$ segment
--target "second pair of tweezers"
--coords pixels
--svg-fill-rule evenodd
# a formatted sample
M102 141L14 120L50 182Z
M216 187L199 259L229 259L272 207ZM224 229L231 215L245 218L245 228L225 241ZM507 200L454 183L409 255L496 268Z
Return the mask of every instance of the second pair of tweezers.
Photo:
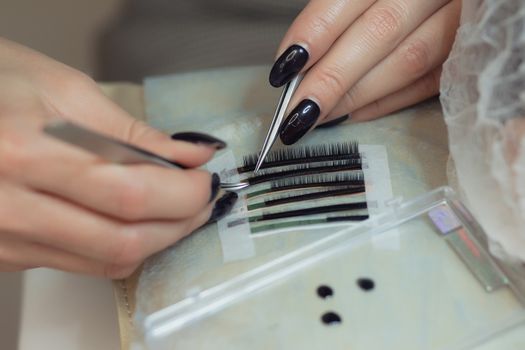
M52 122L45 126L44 132L51 136L97 155L109 161L124 164L138 164L142 163L155 165L169 168L184 169L184 166L143 149L85 128L79 125L63 120ZM248 182L230 183L221 182L220 187L225 190L230 191L238 191L249 186Z
M67 121L63 120L50 123L43 129L46 133L65 142L75 145L100 156L108 160L119 163L147 163L165 167L176 168L184 168L183 166L145 150L98 133ZM271 148L277 139L279 130L292 97L302 79L303 75L299 75L284 86L271 125L267 134L258 160L254 172L258 171ZM237 191L249 186L248 182L241 182L239 183L221 183L221 188L232 191Z

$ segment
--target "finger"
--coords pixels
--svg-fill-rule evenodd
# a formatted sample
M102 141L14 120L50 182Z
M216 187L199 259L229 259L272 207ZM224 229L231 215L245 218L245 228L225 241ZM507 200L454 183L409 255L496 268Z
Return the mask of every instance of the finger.
M66 251L70 253L117 266L134 266L150 255L174 243L205 223L211 216L212 204L194 217L178 221L158 221L134 223L119 222L96 214L75 206L56 198L42 194L27 191L22 188L3 186L0 192L0 200L1 205L0 216L3 231L16 233L19 239L35 242ZM6 207L7 199L10 205ZM21 213L25 213L22 218Z
M338 104L323 121L327 121L360 108L395 92L409 85L443 63L451 49L459 22L461 4L460 0L455 0L446 5L426 21L383 61L376 66L345 94Z
M85 75L75 70L29 49L4 40L2 42L3 54L14 59L7 61L12 64L8 70L14 72L24 70L23 75L31 78L26 81L13 79L12 84L24 84L24 89L15 89L15 93L22 91L31 91L32 95L24 96L24 106L15 106L16 110L31 111L23 119L28 119L36 114L40 117L52 118L60 117L68 119L95 130L117 138L179 162L189 167L200 166L212 157L215 147L206 147L204 143L191 144L187 142L171 141L168 136L136 120L105 96L94 81ZM29 68L31 74L26 74ZM46 69L42 69L43 63Z
M71 120L94 130L145 149L151 152L156 153L166 158L174 160L188 167L197 167L207 162L218 148L216 143L207 143L196 139L192 143L187 140L181 141L173 140L167 135L130 116L127 112L103 95L94 82L88 79L80 79L74 92L68 92L69 96L62 97L62 104L54 106L59 116ZM82 93L82 98L77 97ZM222 146L226 144L221 141Z
M0 222L2 231L19 235L20 239L37 242L72 252L79 255L87 256L98 259L108 255L108 246L121 227L117 221L95 214L54 197L39 193L33 192L17 185L4 182L0 182Z
M22 240L11 237L5 237L5 235L0 237L0 270L5 271L8 269L12 271L17 271L41 267L51 268L74 273L79 273L97 276L113 278L122 278L127 276L133 272L138 265L130 266L119 266L108 264L78 255L73 254L63 250L37 243Z
M213 175L201 170L193 170L179 171L149 166L139 166L125 167L108 164L94 166L79 174L74 168L69 171L47 171L45 177L32 179L31 187L45 192L54 194L97 212L123 220L153 220L157 219L172 220L184 219L195 215L201 211L213 200L219 189L220 181L217 174ZM73 173L78 174L73 178L68 179L67 175ZM65 182L59 182L56 178L64 178Z
M0 272L16 272L25 270L29 268L31 268L25 265L19 265L7 263L0 260Z
M182 170L143 165L125 166L103 162L88 154L49 138L38 135L32 139L30 134L17 135L18 131L14 131L0 141L0 155L4 161L0 164L0 173L16 182L40 191L50 193L95 211L121 219L129 220L162 219L179 219L194 216L206 206L216 195L220 185L220 179L202 170Z
M0 272L16 272L23 271L28 269L27 267L14 265L8 264L0 263Z
M351 120L353 122L360 122L375 119L386 115L406 107L413 105L426 99L435 96L439 93L439 84L441 72L441 66L418 80L412 84L396 92L357 110L352 113Z
M288 83L298 72L307 70L321 58L335 41L375 0L350 1L344 0L315 0L309 2L294 21L285 35L278 49L278 57L270 73L269 79L272 86L278 87Z
M426 19L444 5L448 0L429 1L409 0L382 0L377 2L372 6L344 33L337 40L326 55L314 66L309 70L294 96L291 106L296 106L289 114L283 125L280 137L284 144L292 144L296 142L310 130L316 123L330 112L345 93L362 77L372 68L394 50L397 45Z

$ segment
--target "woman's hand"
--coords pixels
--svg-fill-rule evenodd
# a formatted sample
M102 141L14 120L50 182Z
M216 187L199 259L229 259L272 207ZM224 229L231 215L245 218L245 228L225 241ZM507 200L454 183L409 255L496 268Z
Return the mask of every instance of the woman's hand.
M0 39L0 271L20 270L43 266L76 272L119 278L130 274L147 256L172 244L206 222L212 214L213 203L219 187L219 177L200 170L176 170L146 165L123 166L106 162L91 154L46 136L41 131L45 123L54 118L65 118L100 132L144 148L190 167L197 167L210 159L217 148L226 146L221 141L198 134L184 134L173 137L191 142L175 140L133 119L104 96L93 81L79 72L19 45Z
M344 121L350 113L352 121L362 121L376 118L438 94L441 67L451 48L459 22L461 0L364 0L360 1L340 0L312 0L296 19L283 40L279 50L280 54L270 74L270 83L277 87L285 84L301 71L307 72L290 105L293 109L283 124L280 136L284 144L293 144L314 126L334 120Z

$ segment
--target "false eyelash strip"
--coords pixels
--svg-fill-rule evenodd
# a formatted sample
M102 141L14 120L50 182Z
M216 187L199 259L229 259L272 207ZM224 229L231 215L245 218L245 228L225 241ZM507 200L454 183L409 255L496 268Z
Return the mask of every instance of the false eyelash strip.
M350 159L361 159L357 142L347 142L345 143L328 144L322 145L280 149L269 153L261 167L263 169L291 165ZM260 154L253 154L244 157L243 162L243 166L237 168L238 173L246 173L254 170Z
M280 213L281 212L323 207L327 206L363 202L367 201L364 193L361 194L357 194L338 197L328 197L315 200L296 202L275 206L261 208L250 211L247 211L247 216L256 216L264 214ZM368 208L366 209L359 209L359 213L355 212L352 209L350 214L368 214ZM320 213L318 214L314 213L309 215L308 219L318 218L313 216L321 215L323 217L330 213Z
M301 216L313 215L318 214L352 210L367 209L367 202L358 202L352 203L340 204L309 208L294 210L272 213L264 213L260 215L252 216L248 218L249 222L254 222L287 218Z
M267 231L287 228L301 226L320 224L340 222L348 222L363 221L368 219L370 215L349 215L345 216L328 217L319 219L289 221L285 222L275 223L267 223L263 225L256 227L251 227L251 233L255 234Z
M362 172L351 171L349 172L334 174L329 173L325 174L318 174L296 177L286 178L272 181L269 188L253 191L245 195L247 199L253 198L262 195L277 192L301 189L314 188L360 187L365 186L364 175Z
M364 193L366 188L363 186L359 186L361 187L339 189L324 191L310 193L298 195L290 195L275 199L266 200L260 203L252 204L247 206L249 211L257 209L291 203L318 199L330 197L340 196L353 194Z
M361 172L348 172L350 173L334 174L317 174L296 178L288 178L275 181L271 183L272 189L285 190L298 188L315 187L357 185L364 185L364 174Z
M269 172L268 173L260 172L263 174L253 176L242 181L248 181L249 185L253 185L289 177L309 175L318 173L337 172L351 170L362 170L361 159L348 159L348 160L328 162L320 165L314 166L307 164L302 164L293 169L281 171Z

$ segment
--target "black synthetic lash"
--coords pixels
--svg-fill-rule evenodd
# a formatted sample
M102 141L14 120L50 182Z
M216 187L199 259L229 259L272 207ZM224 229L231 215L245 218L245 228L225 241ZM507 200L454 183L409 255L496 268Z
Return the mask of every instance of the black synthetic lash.
M322 162L349 159L362 159L359 150L358 142L346 142L344 143L324 144L322 145L287 148L275 150L269 153L261 167L263 169L299 164ZM253 171L260 154L251 154L243 157L243 166L237 168L238 173L243 173Z
M328 217L326 218L326 222L335 222L354 221L363 221L368 219L369 217L369 215L348 215L346 216L338 216Z
M276 180L271 182L270 188L253 191L245 195L247 199L270 193L291 190L313 188L328 188L351 187L360 187L365 185L364 174L360 171L351 171L347 172L333 174L329 173L321 174L316 174L298 177L293 177Z
M365 186L360 186L358 187L345 187L324 191L320 191L316 192L297 195L285 195L280 198L265 200L263 202L254 204L248 205L248 210L252 210L285 204L324 198L354 194L365 193Z
M271 188L275 190L285 190L302 188L321 187L351 186L363 186L365 183L364 174L361 172L346 172L348 173L336 174L317 174L300 177L288 178L277 180L271 183Z
M249 222L256 222L270 220L280 219L293 217L319 214L336 212L343 211L364 209L368 208L366 202L356 202L354 203L339 204L333 205L323 206L308 208L293 210L279 212L273 213L264 213L260 215L249 216Z
M251 233L253 234L262 233L271 230L281 229L293 227L305 226L310 225L330 223L341 222L348 222L363 221L368 219L370 215L347 215L343 216L338 216L328 217L317 219L307 219L292 221L272 223L267 223L261 226L251 228Z
M269 182L245 194L247 199L258 197L254 204L248 204L249 215L243 219L251 223L252 233L266 230L305 225L343 221L362 221L368 218L366 201L362 198L354 198L349 204L338 200L332 201L332 197L360 195L366 193L365 180L363 172L363 158L357 142L337 143L279 149L271 152L267 156L259 173L253 174L259 155L255 154L244 156L242 165L236 169L238 173L245 173L243 181L253 185ZM306 207L295 205L306 201Z
M277 180L290 177L309 175L321 173L346 171L353 170L362 170L362 164L361 159L347 159L345 160L326 162L316 165L302 164L288 170L274 171L270 172L262 171L260 175L253 176L242 181L246 181L251 185L253 185L269 181Z

